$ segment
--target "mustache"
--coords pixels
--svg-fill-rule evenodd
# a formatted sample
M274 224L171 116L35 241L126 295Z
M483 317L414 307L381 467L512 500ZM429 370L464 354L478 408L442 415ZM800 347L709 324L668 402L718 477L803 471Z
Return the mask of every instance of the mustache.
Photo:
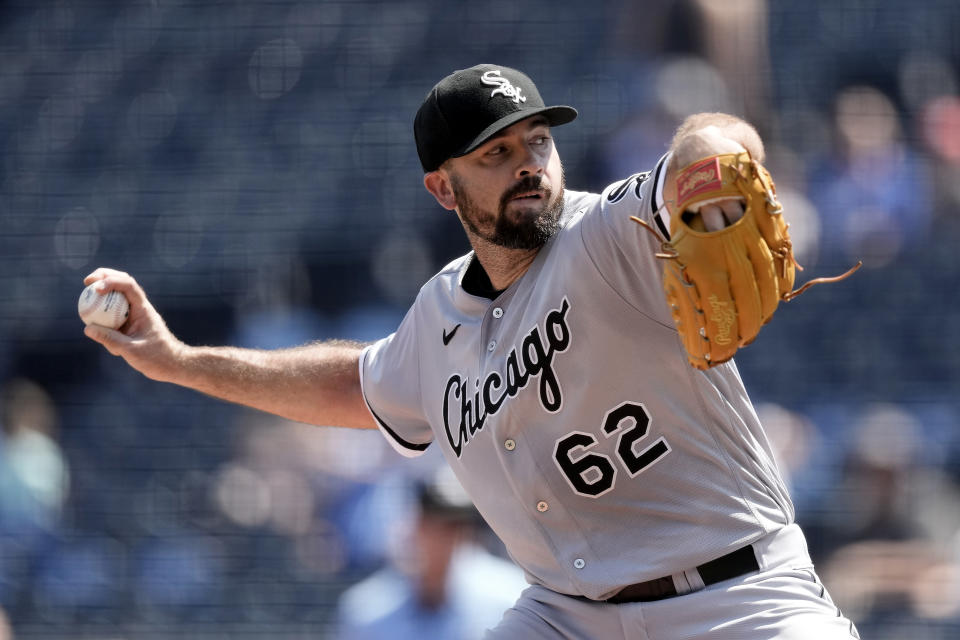
M516 183L506 191L504 193L501 198L501 206L505 206L512 198L521 193L532 191L538 191L543 190L547 198L551 193L551 188L542 186L543 180L543 176L527 176Z

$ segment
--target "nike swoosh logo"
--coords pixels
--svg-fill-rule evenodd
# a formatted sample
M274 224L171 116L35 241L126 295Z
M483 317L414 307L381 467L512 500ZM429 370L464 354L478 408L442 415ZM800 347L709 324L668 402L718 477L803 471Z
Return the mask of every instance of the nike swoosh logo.
M448 334L445 328L443 331L443 335L442 337L444 345L447 345L452 339L461 325L459 322Z

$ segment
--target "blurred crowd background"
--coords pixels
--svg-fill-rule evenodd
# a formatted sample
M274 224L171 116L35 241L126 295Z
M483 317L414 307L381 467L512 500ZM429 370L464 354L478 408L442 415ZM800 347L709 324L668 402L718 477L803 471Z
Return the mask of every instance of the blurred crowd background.
M377 434L292 424L143 378L83 336L75 305L85 275L101 264L134 273L176 334L191 343L276 347L329 338L377 339L393 330L423 281L468 247L458 222L424 191L412 137L412 116L430 86L454 69L492 61L520 68L533 77L547 101L578 107L578 121L555 132L569 188L594 190L654 164L683 116L701 110L727 110L755 122L764 139L806 278L839 273L861 258L865 268L843 284L818 287L787 305L736 361L777 449L821 576L866 639L960 638L960 92L960 4L953 0L805 0L556 0L463 2L434 0L195 0L22 2L0 4L0 481L0 638L400 638L419 627L420 637L469 638L496 620L520 587L498 544L462 503L434 452L413 463L392 452Z

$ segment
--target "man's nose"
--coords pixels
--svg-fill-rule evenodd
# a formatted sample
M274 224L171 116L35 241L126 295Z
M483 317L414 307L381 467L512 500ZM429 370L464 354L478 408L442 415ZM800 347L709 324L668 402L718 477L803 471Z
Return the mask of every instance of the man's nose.
M547 159L533 150L529 146L525 146L523 155L520 162L517 167L516 177L521 178L530 176L543 174L545 170Z

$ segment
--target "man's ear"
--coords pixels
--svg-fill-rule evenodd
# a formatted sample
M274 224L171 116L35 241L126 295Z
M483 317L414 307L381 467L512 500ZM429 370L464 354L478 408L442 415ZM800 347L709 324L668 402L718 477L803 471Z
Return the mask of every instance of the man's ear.
M456 207L456 200L449 180L446 174L440 171L433 171L424 175L424 186L435 198L442 207L449 210L454 210Z

